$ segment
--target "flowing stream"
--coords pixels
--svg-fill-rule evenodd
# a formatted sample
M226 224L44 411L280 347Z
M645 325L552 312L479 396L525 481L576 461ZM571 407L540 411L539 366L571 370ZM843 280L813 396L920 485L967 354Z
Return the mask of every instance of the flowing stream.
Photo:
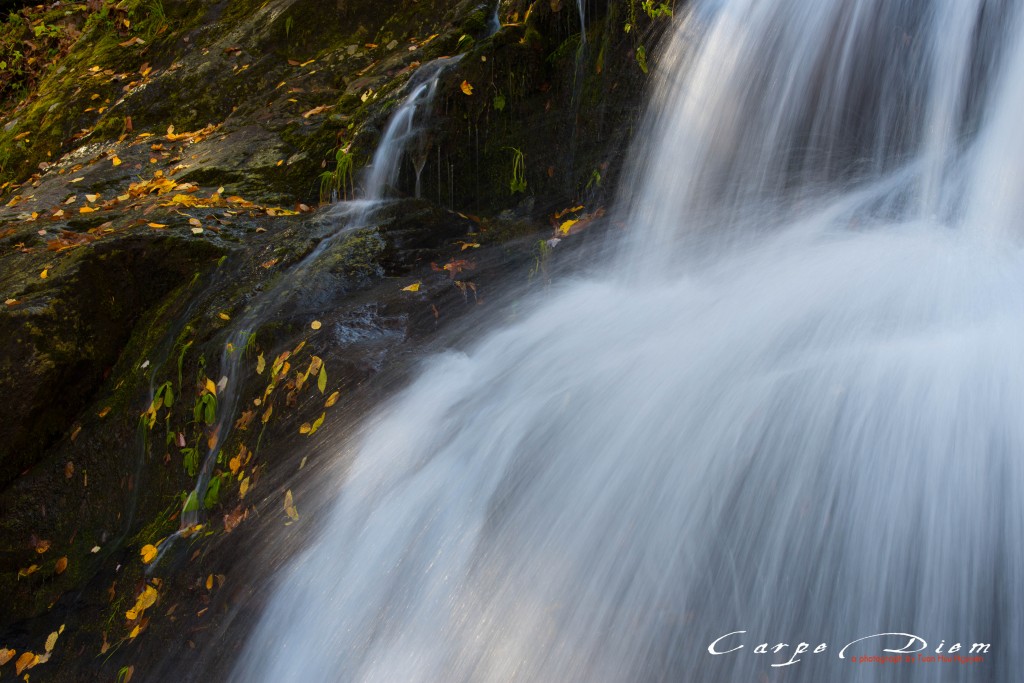
M605 276L565 282L516 323L485 334L469 351L447 353L426 362L422 376L374 417L315 541L278 574L272 596L234 671L236 681L708 681L1008 681L1017 678L1016 650L1024 636L1024 256L1020 240L1024 198L1024 23L1020 3L995 0L708 0L693 2L653 70L659 75L630 186L620 202L628 234ZM946 655L954 643L991 645L980 664L854 663L888 649ZM754 650L764 642L790 644L766 655ZM794 655L799 642L827 649Z

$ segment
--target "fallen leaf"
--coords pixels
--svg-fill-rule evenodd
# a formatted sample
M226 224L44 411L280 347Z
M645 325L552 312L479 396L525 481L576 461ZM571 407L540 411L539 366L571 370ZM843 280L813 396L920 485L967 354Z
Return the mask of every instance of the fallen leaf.
M148 227L155 229L160 229L165 228L168 226L165 224L156 223L154 222L149 222L151 223L147 223Z
M151 585L146 585L142 592L138 597L134 606L126 612L126 617L129 621L133 621L139 617L147 609L155 604L159 594L157 590Z
M285 514L294 521L298 521L299 515L295 506L292 492L289 488L285 494L284 507Z
M149 564L157 557L158 551L157 547L151 544L146 544L141 548L140 553L143 564Z
M52 652L56 644L59 634L55 631L49 634L45 643L45 652Z
M315 330L319 330L323 324L319 321L317 320L313 320L310 325L311 329Z
M227 314L223 312L219 312L218 315L219 318L226 321L230 320L230 316Z
M74 476L75 468L73 461L68 461L65 466L64 470L65 478L70 479ZM74 441L77 435L81 428L79 425L72 434L71 440Z
M266 366L266 362L263 353L259 353L257 360L257 365L256 370L257 374L262 374Z
M245 477L242 481L240 485L239 492L239 498L244 499L250 487L250 477Z
M217 389L216 385L210 378L206 378L204 387L207 391L215 396L217 395Z
M325 391L327 382L327 377L326 370L325 366L321 366L317 382L318 389L322 395Z
M401 289L401 291L415 292L419 291L421 286L421 282L416 282Z
M67 569L68 563L68 558L65 556L63 556L57 560L54 570L56 575L60 575Z
M465 80L461 83L460 88L465 95L470 96L473 94L473 86Z
M119 158L119 157L115 155L112 159L113 166L116 167L122 164L122 162Z
M97 414L99 418L103 418L110 413L111 409L111 407L110 406L106 406Z
M323 425L325 418L325 413L322 413L312 424L309 433L310 437L317 432L319 428Z
M100 195L96 194L87 194L85 196L88 202L92 203L96 202Z
M0 648L0 666L2 666L11 660L16 653L16 650L12 649L8 649Z
M23 670L30 669L38 663L38 656L31 652L24 652L18 659L15 664L16 670L16 675L21 675Z
M48 269L44 269L40 274L39 277L42 279L47 279L48 277Z
M49 550L51 546L51 542L48 540L40 540L35 545L35 551L39 554L43 554Z
M212 590L214 581L214 577L211 573L207 578L205 584L206 589L208 590Z
M325 402L325 408L329 408L335 405L340 396L340 391L335 391L329 396Z

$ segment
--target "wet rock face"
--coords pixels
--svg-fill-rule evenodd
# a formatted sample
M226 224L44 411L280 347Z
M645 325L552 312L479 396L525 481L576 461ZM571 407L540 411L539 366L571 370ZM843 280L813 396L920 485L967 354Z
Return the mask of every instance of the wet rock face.
M170 0L148 3L93 1L45 10L75 11L82 37L24 100L0 106L0 205L0 302L0 353L0 592L10 599L0 614L0 647L36 648L66 619L69 629L40 680L111 680L129 664L143 680L172 640L180 657L164 678L176 681L206 639L183 640L181 633L214 633L223 614L204 585L210 574L229 574L228 586L242 596L245 558L262 540L240 518L281 515L277 486L298 469L296 444L312 442L300 429L324 413L329 420L315 438L337 438L360 410L370 410L427 346L443 345L486 316L500 316L501 297L545 283L613 193L646 79L634 56L639 43L656 39L633 2L590 3L586 41L573 2L504 0L499 28L491 24L494 3L475 0ZM231 419L251 419L250 431L235 428L215 469L225 488L205 512L210 537L161 566L161 615L180 602L173 619L160 617L136 637L124 615L148 579L138 550L177 531L182 502L197 480L184 469L180 434L205 447L213 433L191 413L209 378L216 382L226 373L220 362L240 318L263 305L270 312L253 323L253 347L230 380L242 397ZM407 153L386 201L366 224L347 230L328 202L332 188L355 186L420 66L455 54L462 57L441 78L416 166ZM276 356L304 345L278 383L283 386L317 354L329 370L330 388L307 388L291 403L278 400L271 418L262 402ZM139 414L152 405L154 386L173 380L177 400L146 439L139 431ZM229 463L241 444L258 453L244 471L256 493L244 496ZM353 177L338 177L342 158L354 163ZM95 657L105 642L117 645L109 659ZM54 547L43 555L34 542L45 537ZM310 264L305 261L327 239L331 244ZM69 569L57 572L57 557L67 556ZM335 389L341 397L333 408L324 404ZM352 411L347 424L329 411ZM572 234L556 227L572 218ZM204 654L227 661L218 648Z
M203 242L182 243L177 240L136 238L96 245L69 271L50 284L39 284L23 293L24 304L0 315L0 395L8 397L5 420L0 421L0 488L40 460L55 440L71 432L73 420L104 383L142 314L210 263L221 251Z

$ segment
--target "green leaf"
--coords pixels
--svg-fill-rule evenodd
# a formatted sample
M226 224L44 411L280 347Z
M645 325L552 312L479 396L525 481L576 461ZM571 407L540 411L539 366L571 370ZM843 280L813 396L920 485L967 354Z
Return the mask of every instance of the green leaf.
M493 98L493 106L496 111L503 111L506 105L506 99L504 95L500 92Z
M174 400L174 396L172 387L170 382L168 382L163 385L163 401L165 406L168 407L172 406Z
M183 512L193 512L199 509L198 502L196 494L194 490L190 492L185 500L183 508Z
M322 365L319 373L317 382L317 386L321 394L325 392L327 381L326 369L324 365Z
M640 68L645 75L649 73L646 56L646 51L644 46L640 45L636 51L636 60Z
M209 483L204 499L204 507L209 510L216 506L219 500L219 492L222 480L221 477L213 477Z
M193 448L184 448L180 450L183 457L183 465L189 477L194 477L198 469L199 459L198 451Z

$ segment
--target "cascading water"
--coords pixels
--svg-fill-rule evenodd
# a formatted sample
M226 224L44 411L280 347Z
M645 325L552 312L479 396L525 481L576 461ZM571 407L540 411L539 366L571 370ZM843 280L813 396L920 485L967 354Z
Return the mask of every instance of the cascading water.
M1012 680L1024 616L1024 255L1020 248L1024 138L1017 120L1024 96L1024 17L1018 4L991 0L709 0L695 3L657 68L661 75L624 220L632 230L621 261L606 267L628 274L565 284L521 321L485 337L469 352L442 355L372 423L316 541L279 574L271 600L234 672L237 681L942 681ZM921 663L913 654L964 656L988 643L981 663ZM899 649L915 663L851 663ZM760 655L758 643L790 645Z

